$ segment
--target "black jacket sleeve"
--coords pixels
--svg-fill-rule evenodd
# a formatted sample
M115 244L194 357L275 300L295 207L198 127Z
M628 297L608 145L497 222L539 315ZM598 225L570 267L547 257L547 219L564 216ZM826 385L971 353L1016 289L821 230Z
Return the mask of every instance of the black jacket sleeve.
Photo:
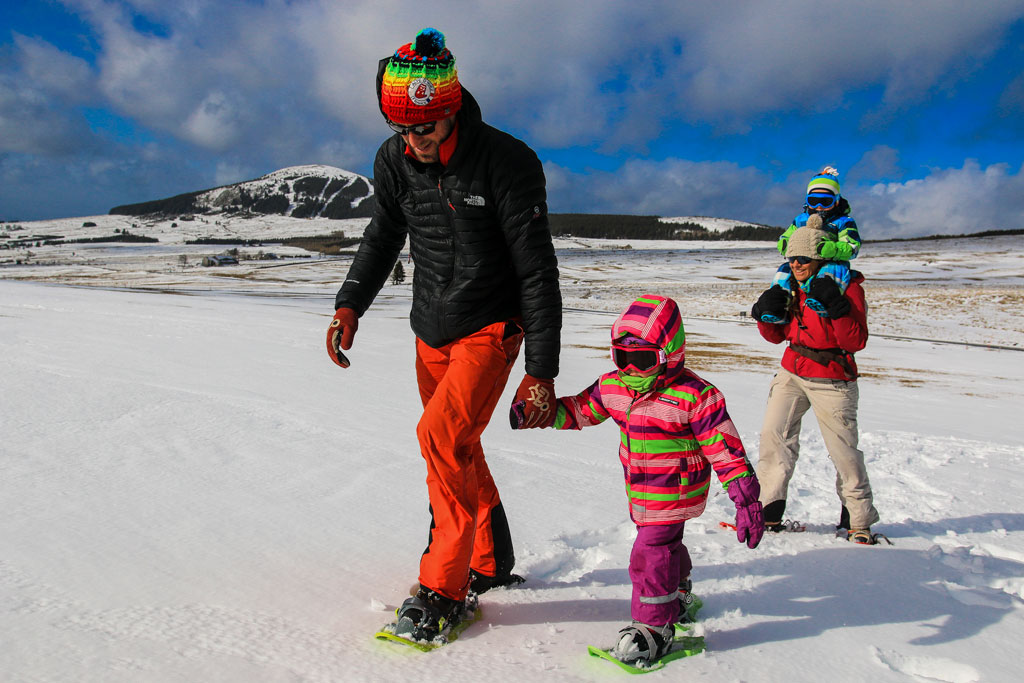
M385 160L385 149L387 142L378 150L374 166L375 193L376 203L374 213L364 232L362 240L346 278L336 296L335 309L345 307L354 309L359 316L363 315L385 283L406 241L407 227L402 213L397 206L398 183L396 174L388 166Z
M511 258L520 286L520 301L526 344L526 372L534 377L553 379L558 373L562 303L558 279L557 261L548 224L545 179L542 166L534 151L516 139L508 157L492 171L494 180L493 190L497 199L499 220L509 247Z

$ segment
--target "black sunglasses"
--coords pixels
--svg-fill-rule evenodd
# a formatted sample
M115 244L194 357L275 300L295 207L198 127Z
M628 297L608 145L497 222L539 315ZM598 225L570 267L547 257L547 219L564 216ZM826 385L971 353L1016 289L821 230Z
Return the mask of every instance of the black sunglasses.
M387 124L392 130L400 135L404 136L412 133L421 136L428 135L434 132L438 122L436 121L413 125L404 126L388 120Z
M799 265L807 265L811 263L814 259L808 257L802 256L795 256L793 257L789 257L788 260L790 262L796 261Z

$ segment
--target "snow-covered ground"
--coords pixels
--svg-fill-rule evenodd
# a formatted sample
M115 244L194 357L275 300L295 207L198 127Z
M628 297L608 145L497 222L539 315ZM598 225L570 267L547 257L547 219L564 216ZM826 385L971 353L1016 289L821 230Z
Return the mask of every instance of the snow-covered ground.
M377 642L370 637L406 596L427 536L426 487L414 429L419 409L408 320L409 284L387 285L359 326L349 370L338 370L325 356L323 337L347 258L209 268L177 265L182 246L158 245L32 248L48 265L0 266L0 377L4 406L0 414L0 667L3 681L342 681L615 680L624 674L586 655L585 644L609 643L629 617L628 555L632 540L612 424L574 433L511 432L502 415L522 372L522 360L483 442L509 514L525 586L483 595L483 620L446 649L427 655ZM695 561L695 589L705 600L702 625L709 652L671 664L650 680L805 681L1017 681L1022 670L1015 648L1024 637L1024 421L1024 355L1021 351L896 339L876 334L858 358L862 368L860 427L884 532L896 545L858 548L831 536L838 513L832 468L812 418L805 420L803 456L791 489L789 515L808 524L807 533L772 536L751 552L718 523L732 517L731 502L716 486L705 515L688 524L686 540ZM641 289L675 296L687 313L688 364L720 387L754 461L767 387L781 353L739 315L769 280L779 259L768 244L634 243L572 240L558 245L567 310L558 393L577 392L608 368L607 333L616 312ZM873 332L1014 347L1024 343L1022 255L1011 239L868 244L857 265L867 273Z

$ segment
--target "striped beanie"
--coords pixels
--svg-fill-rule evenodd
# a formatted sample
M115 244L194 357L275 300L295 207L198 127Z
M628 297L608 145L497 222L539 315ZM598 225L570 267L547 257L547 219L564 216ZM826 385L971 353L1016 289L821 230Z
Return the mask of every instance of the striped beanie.
M389 120L400 124L413 125L436 121L450 117L460 109L462 96L453 54L446 48L444 34L432 28L426 28L418 33L414 41L400 47L390 59L382 76L381 99L381 109Z
M830 194L839 197L841 193L838 170L830 166L826 166L822 171L813 177L808 184L806 193L809 197L812 194Z

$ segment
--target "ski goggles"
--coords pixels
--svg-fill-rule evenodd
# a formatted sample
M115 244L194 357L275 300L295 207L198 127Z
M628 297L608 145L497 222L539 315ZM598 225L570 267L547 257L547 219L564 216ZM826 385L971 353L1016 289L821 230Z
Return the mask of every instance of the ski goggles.
M814 259L808 257L802 256L794 256L787 259L790 263L795 262L801 265L807 265L811 263Z
M630 345L613 342L611 356L616 367L622 371L632 371L640 373L649 373L668 361L665 352L659 348Z
M402 136L405 136L411 133L421 136L429 135L434 132L438 122L436 121L406 126L387 120L387 125L395 132Z
M837 196L829 192L816 193L808 194L805 202L809 208L824 209L829 209L835 206L838 200Z

